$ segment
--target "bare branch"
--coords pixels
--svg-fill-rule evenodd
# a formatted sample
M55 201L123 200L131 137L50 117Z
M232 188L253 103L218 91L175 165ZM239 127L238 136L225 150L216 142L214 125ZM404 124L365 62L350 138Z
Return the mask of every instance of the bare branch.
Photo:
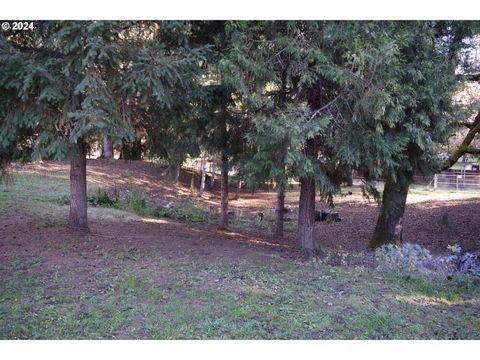
M476 148L472 146L470 146L465 149L465 153L475 155L480 155L480 148Z
M315 112L311 115L310 120L313 120L318 114L319 113L324 110L327 109L333 104L340 98L340 95L338 95L332 100L328 103L320 108L314 111Z
M473 154L477 155L480 154L480 149L475 148L470 145L476 135L476 134L480 132L480 110L470 128L470 129L460 145L445 163L442 168L442 170L446 170L452 166L457 162L460 157L466 154Z

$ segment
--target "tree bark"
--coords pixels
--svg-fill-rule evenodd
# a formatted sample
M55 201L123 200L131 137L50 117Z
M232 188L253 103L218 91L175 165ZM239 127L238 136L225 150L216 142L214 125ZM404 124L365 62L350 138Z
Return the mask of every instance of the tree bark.
M277 191L277 200L276 211L275 232L274 236L277 238L283 238L284 224L284 220L285 198L285 187L281 185L279 185Z
M83 231L88 231L87 204L86 172L86 145L82 138L77 141L76 154L71 158L70 179L70 202L69 225L72 229Z
M276 206L275 237L281 238L283 237L284 223L285 195L285 184L281 181L277 181L277 204ZM285 169L285 159L286 149L282 148L277 151L276 160L276 167L284 173Z
M411 176L407 178L403 176L396 181L390 178L386 180L382 198L382 202L374 233L368 247L371 251L385 244L401 244L403 240L402 238L403 228L403 220L408 192L411 181Z
M112 159L113 157L113 147L112 140L111 136L105 134L103 137L102 142L102 157L106 159Z
M314 236L315 216L315 195L316 189L314 176L304 177L300 178L300 193L299 204L298 227L298 245L306 252L311 255L322 254L322 251ZM305 146L305 151L306 155L312 158L315 158L315 143L314 139L307 139Z
M181 164L176 164L175 166L174 181L177 185L178 184L180 175L181 168Z
M347 186L352 187L353 185L353 170L349 168L347 171L347 182L346 180Z
M298 230L298 241L301 248L309 254L316 254L321 253L321 249L314 236L315 214L315 180L312 178L300 178L300 185L301 187L300 192L299 207Z
M221 179L221 205L220 220L219 227L222 229L228 229L228 155L224 152L222 155Z
M237 185L234 199L237 200L238 200L240 196L240 192L242 184L242 182L239 178Z
M210 166L211 180L211 185L212 191L215 185L215 162L213 158Z
M198 195L200 197L202 196L205 188L206 169L206 157L204 156L202 156L201 169L201 178L200 187Z
M460 157L468 153L478 155L480 154L480 149L474 148L471 144L477 134L480 133L480 110L474 120L474 122L470 124L466 124L469 128L469 130L459 147L455 150L453 154L446 160L441 168L441 171L448 169L456 163Z

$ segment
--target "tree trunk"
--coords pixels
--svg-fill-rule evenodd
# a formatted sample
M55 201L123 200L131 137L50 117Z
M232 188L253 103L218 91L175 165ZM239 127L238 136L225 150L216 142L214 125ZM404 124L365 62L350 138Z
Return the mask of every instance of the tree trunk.
M317 254L321 253L321 249L314 236L315 214L315 180L312 178L300 178L300 185L301 187L300 192L299 207L298 230L298 241L301 248L309 254Z
M281 181L277 181L277 197L275 229L275 237L279 238L283 238L284 222L285 197L285 184ZM285 159L286 149L281 149L277 151L276 160L276 165L284 174L285 168ZM282 106L283 101L282 99L281 104Z
M113 147L112 140L111 136L107 135L105 135L103 136L102 145L103 143L102 150L102 157L106 159L112 159L113 157Z
M38 137L35 137L33 141L32 150L32 156L30 160L31 162L37 161L41 162L42 160L42 158L40 153L38 150Z
M212 190L213 190L215 183L215 171L214 160L213 158L210 166L211 180L211 186Z
M347 171L347 182L346 180L347 186L352 187L353 185L353 170L349 168Z
M284 220L285 198L285 187L281 185L279 185L277 191L276 219L275 224L276 226L275 231L275 235L273 235L277 238L282 238L283 236L284 224Z
M177 184L179 181L180 174L181 168L181 164L177 164L175 165L174 182Z
M120 159L125 160L141 160L142 156L142 147L141 140L137 139L131 142L122 141L122 147L121 152Z
M311 255L322 253L321 249L314 236L315 216L315 193L316 191L315 180L313 176L309 177L304 177L300 178L300 193L299 204L298 227L298 244L304 251ZM305 146L305 153L315 161L315 143L314 139L307 139Z
M206 169L206 157L204 156L202 156L201 169L201 176L200 189L198 195L200 197L202 196L205 188Z
M237 187L236 186L235 198L233 199L237 200L239 199L241 187L242 185L242 181L240 180L238 180Z
M395 181L390 178L386 180L382 198L382 202L379 215L373 236L368 246L370 250L374 250L376 248L385 244L402 244L402 238L403 226L402 226L408 190L411 182L411 177L404 177L404 176Z
M221 208L219 228L223 229L228 229L228 156L224 152L222 155L221 179Z
M77 153L71 158L70 179L70 203L69 226L74 229L84 231L88 231L87 204L86 172L86 145L82 138L77 141Z

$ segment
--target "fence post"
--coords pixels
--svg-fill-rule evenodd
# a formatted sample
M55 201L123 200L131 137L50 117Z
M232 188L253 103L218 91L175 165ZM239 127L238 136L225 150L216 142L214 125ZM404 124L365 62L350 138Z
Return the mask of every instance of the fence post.
M434 174L434 190L438 189L437 188L437 174Z

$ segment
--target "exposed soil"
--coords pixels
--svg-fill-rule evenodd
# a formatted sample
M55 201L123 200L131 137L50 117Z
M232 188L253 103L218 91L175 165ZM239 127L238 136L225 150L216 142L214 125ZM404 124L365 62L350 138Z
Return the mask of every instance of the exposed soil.
M269 234L266 222L260 223L255 218L256 212L275 207L275 192L265 192L253 194L242 191L240 199L229 201L231 208L242 211L245 217L252 220L247 225L230 231L221 231L212 226L158 219L146 219L134 222L109 222L90 219L91 233L89 238L73 234L67 229L57 226L38 229L33 219L20 215L0 217L0 248L2 253L32 253L61 258L72 249L81 251L93 260L99 252L131 248L138 255L157 252L173 257L198 256L210 258L227 257L263 258L278 254L285 256L298 256L295 246L295 230L287 231L284 240L273 239ZM480 212L480 198L470 198L447 194L449 196L431 198L413 195L409 197L404 225L404 242L420 243L436 253L445 252L447 245L457 243L466 251L480 251L480 223L478 216ZM143 162L125 161L89 160L87 168L89 181L107 186L125 186L130 183L142 188L152 202L163 204L171 201L175 202L191 198L189 179L191 175L184 173L179 184L172 184L164 180L159 169ZM359 252L365 251L375 225L378 208L376 203L365 199L359 194L337 197L335 211L339 211L343 221L336 223L316 223L316 236L322 247L326 249ZM44 163L40 164L16 165L15 170L22 172L32 172L64 177L68 177L68 163ZM219 207L219 193L214 191L205 193L201 201L213 207ZM287 199L287 204L294 210L286 216L291 218L290 225L296 222L296 209L298 205L294 199ZM325 204L318 203L318 208L326 208Z
M0 261L16 258L39 260L45 267L45 282L48 283L57 269L61 269L61 274L72 286L68 293L75 296L85 291L98 289L97 278L102 269L112 269L116 272L121 272L120 264L131 263L142 275L157 268L159 259L203 260L214 262L227 259L246 259L260 262L271 261L275 254L291 256L291 250L285 252L285 248L259 238L249 237L233 232L221 232L212 227L192 226L188 224L160 219L153 219L149 222L138 221L120 222L90 220L90 234L80 234L62 226L42 227L38 228L34 219L18 215L0 217ZM161 282L156 274L151 276Z

